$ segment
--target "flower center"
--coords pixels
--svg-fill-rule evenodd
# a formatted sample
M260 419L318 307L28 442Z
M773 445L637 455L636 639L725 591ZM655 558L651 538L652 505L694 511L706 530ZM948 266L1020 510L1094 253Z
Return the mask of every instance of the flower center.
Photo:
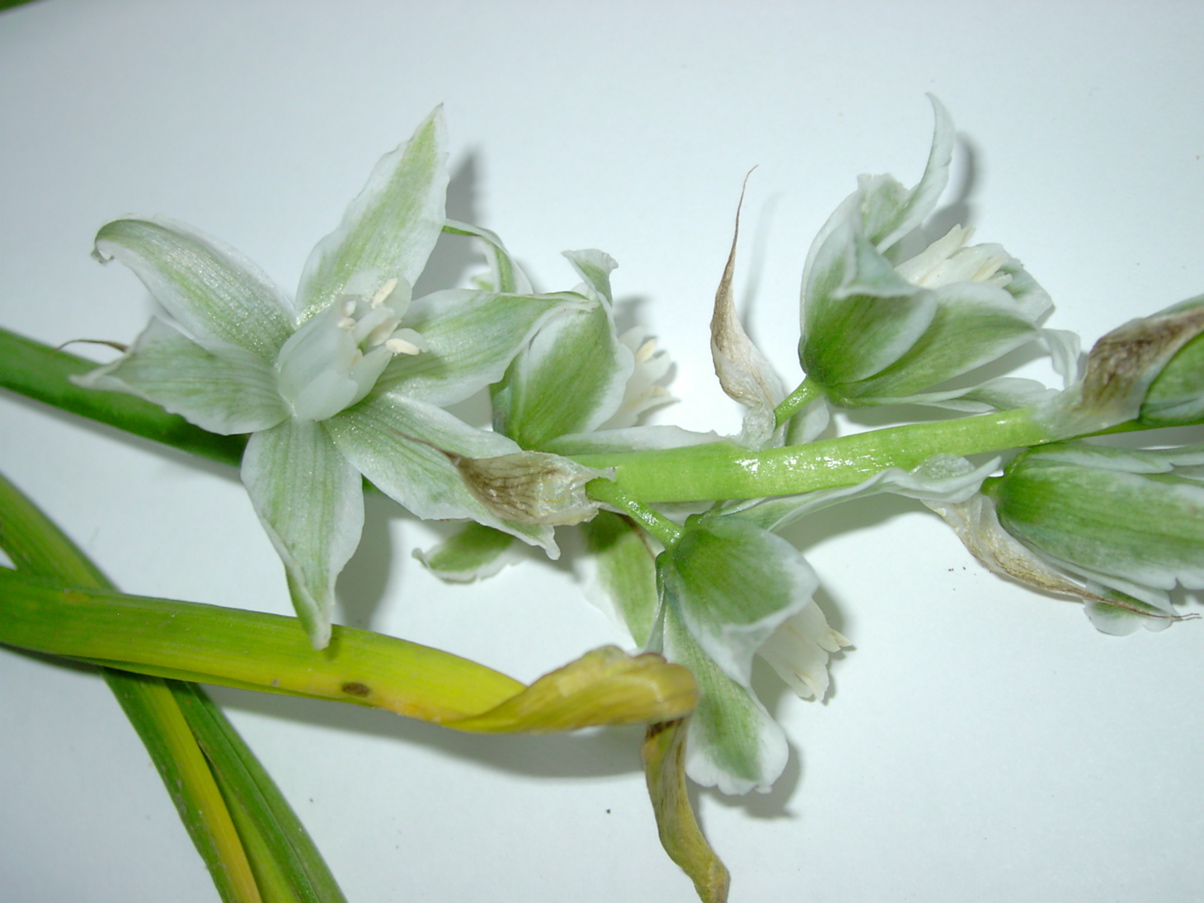
M296 419L316 421L325 420L364 398L372 388L391 359L398 354L416 354L426 349L420 335L412 329L400 327L400 321L410 301L411 287L395 277L384 282L368 297L352 297L339 299L304 323L282 346L277 359L277 383L280 393L291 405Z
M897 266L895 271L910 283L929 288L935 288L958 282L989 282L1001 287L1010 283L1010 275L998 272L1010 257L997 245L985 245L965 246L974 232L971 227L954 226L945 236L933 242L921 253Z

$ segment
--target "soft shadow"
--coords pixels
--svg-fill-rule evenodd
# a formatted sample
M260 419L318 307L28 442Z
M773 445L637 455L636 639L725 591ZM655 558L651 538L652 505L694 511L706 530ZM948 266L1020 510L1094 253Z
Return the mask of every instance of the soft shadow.
M461 236L443 234L439 238L422 274L414 287L414 297L421 297L432 292L464 284L469 274L481 271L488 265L487 259L474 240ZM470 152L451 174L447 192L446 211L449 219L470 223L475 223L478 217L476 206L479 178L477 152Z
M949 203L933 212L927 221L926 231L930 231L933 239L947 234L954 226L972 226L974 218L974 209L970 202L978 181L980 153L974 143L962 135L958 135L957 148L964 160L964 164L961 183L955 188L955 194Z
M363 531L358 548L338 579L336 593L343 615L341 623L361 629L371 629L375 613L383 599L392 568L404 567L403 560L396 555L391 538L390 522L398 517L402 510L396 503L377 492L367 492L365 496L365 518Z
M41 402L10 392L5 397L14 403L27 408L42 417L52 419L72 429L84 431L92 435L110 441L116 440L133 448L152 453L200 472L235 483L239 482L238 471L236 467L175 448L125 431L113 426L86 418Z
M475 762L500 772L551 778L593 778L626 774L641 768L639 751L643 736L643 727L620 727L541 736L523 735L487 735L463 733L368 707L218 687L205 688L223 709L244 711L275 720L296 722L343 733L354 733L432 749L448 757Z
M919 502L897 495L883 494L849 501L813 513L780 531L780 535L803 552L823 541L846 534L862 531L870 527L879 525L897 517L923 510ZM826 614L830 612L827 606L823 606ZM837 630L841 628L836 624L832 624Z

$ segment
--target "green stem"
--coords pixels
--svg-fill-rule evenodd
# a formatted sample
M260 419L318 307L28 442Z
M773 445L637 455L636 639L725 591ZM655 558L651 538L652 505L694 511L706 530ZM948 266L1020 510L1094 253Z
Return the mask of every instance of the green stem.
M801 493L819 489L853 485L889 467L912 469L937 454L968 455L1047 443L1057 438L1028 408L935 422L903 425L795 446L754 451L723 443L662 450L574 456L579 463L596 469L615 468L615 489L646 504L754 498Z
M261 896L241 838L207 760L196 741L187 717L176 703L170 684L165 680L101 668L101 674L148 751L197 850L205 861L221 898L228 903L259 903ZM15 566L38 579L50 578L103 589L112 588L108 580L40 510L4 478L0 476L0 544ZM226 730L233 734L233 728L214 710Z
M807 378L781 402L775 410L775 426L780 426L788 420L795 414L813 400L823 395L823 389Z
M622 491L615 483L607 479L597 479L587 484L586 490L593 499L609 504L625 513L642 526L662 544L667 548L671 548L677 544L684 532L678 524Z
M0 568L0 643L151 675L383 707L407 716L442 723L490 709L524 689L523 684L472 661L442 651L363 630L335 627L329 648L316 653L294 618L208 605L142 597L86 587L74 587Z
M660 450L574 456L578 462L594 468L617 468L614 489L622 494L621 507L655 533L655 511L648 515L646 506L652 503L706 501L768 497L855 484L889 467L912 469L936 454L969 455L1030 446L1073 437L1057 434L1037 420L1030 408L934 422L904 425L782 448L754 452L725 442ZM69 378L92 369L96 364L0 329L0 385L35 399L191 453L235 465L239 464L246 437L212 435L149 403L128 395L78 388ZM775 412L781 423L818 395L819 391L805 380ZM1117 426L1110 431L1156 428L1135 423ZM609 491L598 484L591 485L591 493ZM644 512L623 506L642 503Z

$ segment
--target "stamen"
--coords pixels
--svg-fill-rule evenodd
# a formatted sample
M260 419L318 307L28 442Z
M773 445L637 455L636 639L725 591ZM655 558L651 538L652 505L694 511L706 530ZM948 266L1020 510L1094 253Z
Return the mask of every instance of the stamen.
M374 308L380 307L389 297L397 287L399 281L397 277L392 277L381 285L376 291L372 297L369 305Z
M384 343L386 348L394 354L401 354L414 355L420 353L421 349L416 345L406 340L399 338L391 338Z

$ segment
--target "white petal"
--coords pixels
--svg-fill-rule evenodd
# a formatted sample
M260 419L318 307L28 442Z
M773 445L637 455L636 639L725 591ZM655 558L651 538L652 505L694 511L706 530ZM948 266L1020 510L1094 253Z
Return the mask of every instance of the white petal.
M510 255L497 235L488 229L448 219L443 226L444 233L476 237L484 241L490 252L491 276L488 286L489 290L505 293L524 294L533 293L529 279L518 264Z
M277 391L274 370L259 357L234 345L215 355L195 343L169 324L155 317L129 352L118 360L74 380L79 385L137 395L187 419L205 430L225 435L255 432L278 424L289 415L287 406Z
M445 126L440 106L418 128L410 140L382 158L374 168L364 189L350 204L338 228L319 242L306 263L297 296L303 320L329 305L345 294L360 294L370 282L369 293L394 276L413 286L421 273L444 225L447 181Z
M654 558L656 553L645 533L628 518L603 510L592 520L580 526L585 539L585 554L573 556L573 561L587 598L615 622L628 630L638 646L645 647L650 640L659 604Z
M929 94L935 117L934 133L929 156L923 176L916 186L904 194L901 189L889 176L867 179L863 178L861 203L866 232L872 242L881 250L889 248L905 235L919 226L935 207L948 182L950 164L956 137L952 121L946 109L935 96Z
M115 258L133 270L165 310L201 345L215 354L230 346L242 348L270 363L295 326L288 300L254 264L231 247L192 228L162 220L120 220L104 225L95 238L98 259Z
M786 620L809 605L819 580L799 551L782 538L738 517L714 518L686 530L681 540L658 559L665 606L673 606L702 650L731 678L746 687L750 685L752 658L768 637Z
M531 545L541 545L553 559L559 556L551 527L516 523L500 519L471 493L450 457L487 458L521 451L517 445L499 434L471 428L442 409L398 394L374 397L324 422L339 449L375 486L422 519L470 519L514 535Z
M572 264L578 273L585 281L589 294L609 308L613 305L613 298L610 279L610 273L619 266L614 259L604 252L594 249L576 251L567 251L562 253Z
M566 310L546 322L517 357L506 376L505 393L495 400L496 423L523 448L538 449L558 436L595 430L620 408L627 383L634 370L634 354L618 339L609 306L595 298L589 310Z
M823 613L814 601L782 624L761 647L759 653L800 698L822 700L826 695L829 685L828 663L830 654L850 645L848 640L829 626Z
M519 560L511 549L512 538L509 534L472 522L458 530L447 540L428 550L415 550L412 555L442 580L452 583L469 583L492 576L508 564Z
M739 516L770 530L778 531L806 516L855 498L864 498L879 494L888 493L919 500L929 505L962 503L974 496L984 482L1000 465L997 457L975 468L964 458L942 455L933 458L911 471L895 468L889 468L854 486L815 491L795 496L774 498L753 503L738 512Z
M704 786L714 786L726 794L745 794L754 789L766 793L785 768L789 752L784 732L747 686L735 680L712 660L695 640L675 609L666 608L663 637L665 657L689 668L698 681L701 693L700 703L690 720L687 748L687 772L691 779Z
M404 325L420 333L427 347L422 354L395 357L376 383L381 392L398 386L407 396L444 406L466 399L486 386L501 380L509 364L535 331L550 317L563 310L579 309L589 303L579 296L567 293L551 295L518 295L466 290L447 290L425 296L412 303L403 321Z
M294 606L316 649L324 648L329 642L336 578L357 548L363 525L363 493L361 475L348 463L319 423L286 421L275 428L252 435L243 459L241 475L256 511L285 566Z

